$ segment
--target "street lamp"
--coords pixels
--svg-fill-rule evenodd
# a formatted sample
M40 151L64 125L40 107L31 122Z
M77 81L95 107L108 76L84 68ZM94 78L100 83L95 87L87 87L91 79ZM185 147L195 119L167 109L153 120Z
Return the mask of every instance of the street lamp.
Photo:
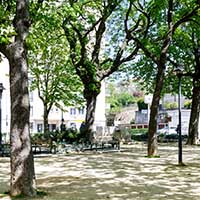
M174 68L176 69L174 70L178 78L178 118L179 120L177 128L178 138L178 150L179 148L178 155L178 163L179 165L183 165L182 156L182 135L181 118L181 81L183 74L183 68L181 67L176 67L178 68Z
M3 90L4 88L2 83L0 83L0 152L2 149L2 126L1 128L2 118L1 105L2 96Z

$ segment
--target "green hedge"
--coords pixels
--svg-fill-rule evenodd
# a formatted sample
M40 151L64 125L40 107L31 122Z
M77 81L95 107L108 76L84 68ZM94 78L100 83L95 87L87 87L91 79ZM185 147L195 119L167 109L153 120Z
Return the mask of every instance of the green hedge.
M131 135L142 134L143 134L147 133L148 129L146 128L142 128L140 129L130 129L130 131Z
M144 129L130 129L131 137L132 140L135 141L147 141L148 135L148 129L146 128L142 128Z

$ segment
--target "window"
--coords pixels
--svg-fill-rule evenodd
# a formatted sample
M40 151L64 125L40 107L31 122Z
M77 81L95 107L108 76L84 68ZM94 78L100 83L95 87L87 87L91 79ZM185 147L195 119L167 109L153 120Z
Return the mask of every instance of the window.
M51 124L47 125L49 126L49 131L52 131L56 130L56 124Z
M78 109L80 115L83 115L84 113L84 107L82 107Z
M52 131L55 130L56 130L56 124L52 124Z
M70 108L70 115L76 115L76 108Z
M52 113L58 113L59 111L59 109L55 107L52 107L50 111Z
M41 124L37 124L37 132L42 132L43 130L43 125Z

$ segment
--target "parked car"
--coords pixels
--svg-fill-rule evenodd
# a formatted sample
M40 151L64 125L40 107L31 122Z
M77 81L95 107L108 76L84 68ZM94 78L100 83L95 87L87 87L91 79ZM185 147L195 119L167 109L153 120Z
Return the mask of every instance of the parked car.
M177 134L177 127L165 127L161 129L158 129L157 134L158 132L158 135L162 134L166 135Z

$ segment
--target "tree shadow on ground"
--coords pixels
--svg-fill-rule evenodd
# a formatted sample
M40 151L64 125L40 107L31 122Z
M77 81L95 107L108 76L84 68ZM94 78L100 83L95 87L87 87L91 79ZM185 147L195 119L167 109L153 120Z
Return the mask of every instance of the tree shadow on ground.
M183 199L192 200L199 200L200 192L200 157L199 159L200 148L196 148L184 147L184 159L187 166L181 167L177 165L177 148L171 148L167 146L160 147L160 158L149 158L145 157L146 147L145 145L135 146L129 147L128 150L116 153L100 154L95 154L93 153L81 155L60 155L43 158L36 158L35 160L37 176L37 184L40 190L47 192L47 196L39 196L36 198L29 198L28 200L103 200L107 199L118 200L138 200L164 200L168 199L173 200L179 200ZM5 177L9 174L5 174L1 177ZM27 200L26 197L22 200Z

